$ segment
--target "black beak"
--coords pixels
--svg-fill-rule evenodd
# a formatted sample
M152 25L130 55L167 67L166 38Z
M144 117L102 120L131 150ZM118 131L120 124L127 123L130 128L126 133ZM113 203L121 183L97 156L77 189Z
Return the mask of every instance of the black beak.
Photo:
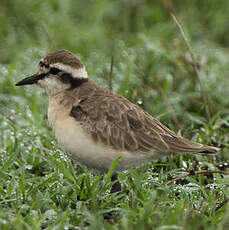
M46 73L42 73L40 74L35 74L29 77L25 78L24 79L20 81L15 84L17 86L26 85L33 84L37 83L37 81L42 79L48 74Z

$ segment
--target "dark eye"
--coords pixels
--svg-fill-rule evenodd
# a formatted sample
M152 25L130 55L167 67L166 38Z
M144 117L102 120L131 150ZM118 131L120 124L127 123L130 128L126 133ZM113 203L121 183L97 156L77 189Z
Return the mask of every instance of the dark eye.
M49 72L54 75L56 75L61 71L57 68L53 67L52 68L51 67Z

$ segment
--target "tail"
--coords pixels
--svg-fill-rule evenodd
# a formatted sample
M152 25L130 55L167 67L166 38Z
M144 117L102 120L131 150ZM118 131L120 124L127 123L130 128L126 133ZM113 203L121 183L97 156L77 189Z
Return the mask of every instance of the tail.
M196 154L194 153L205 154L216 154L220 149L220 148L212 146L205 145L195 142L189 140L185 138L177 136L164 136L163 138L164 142L168 145L169 152L176 153L191 153Z

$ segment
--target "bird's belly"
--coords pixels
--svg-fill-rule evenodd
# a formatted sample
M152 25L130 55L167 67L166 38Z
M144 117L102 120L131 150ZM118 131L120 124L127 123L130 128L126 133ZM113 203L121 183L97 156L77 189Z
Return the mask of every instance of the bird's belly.
M133 153L125 151L118 151L108 146L106 146L100 142L94 142L91 136L87 133L85 131L80 123L75 121L74 118L68 116L65 119L59 120L52 124L55 134L55 135L62 150L69 155L72 160L88 167L99 171L104 172L108 170L112 163L117 157L121 156L121 159L116 169L117 170L124 170L129 168L138 166L146 162L152 158L147 154L137 153Z

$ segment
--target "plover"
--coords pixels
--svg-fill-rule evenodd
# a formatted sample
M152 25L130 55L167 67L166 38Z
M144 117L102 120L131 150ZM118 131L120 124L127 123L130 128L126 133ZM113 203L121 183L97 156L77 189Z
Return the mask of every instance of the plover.
M108 89L102 87L88 79L88 75L84 65L73 53L65 50L60 50L48 54L38 63L38 73L33 75L18 82L16 86L32 84L36 84L45 89L49 97L48 116L48 120L54 131L57 140L62 150L69 155L72 160L88 167L102 172L106 172L117 157L122 156L116 170L124 170L132 167L136 167L153 159L173 153L187 153L214 154L219 148L194 142L179 136L162 124L156 119L136 105L120 95L117 94Z

